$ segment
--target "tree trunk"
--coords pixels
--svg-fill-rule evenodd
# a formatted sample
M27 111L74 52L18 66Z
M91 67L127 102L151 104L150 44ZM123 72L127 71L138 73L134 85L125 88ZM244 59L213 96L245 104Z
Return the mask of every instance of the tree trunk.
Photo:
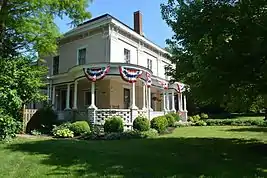
M5 23L8 13L8 9L7 4L8 0L0 0L0 41L1 39L0 44L0 55L2 55L4 51L4 44L5 28Z

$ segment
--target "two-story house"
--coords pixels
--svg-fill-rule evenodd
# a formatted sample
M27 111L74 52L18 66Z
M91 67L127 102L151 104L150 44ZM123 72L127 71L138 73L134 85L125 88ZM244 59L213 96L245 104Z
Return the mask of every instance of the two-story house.
M80 113L84 112L90 118L93 123L102 124L107 117L111 115L119 115L123 117L126 125L131 123L136 115L141 114L147 115L150 119L154 117L170 111L179 111L185 120L187 118L186 103L186 98L182 95L184 84L177 82L170 84L169 77L165 75L165 67L172 62L166 58L167 51L163 49L149 40L143 35L142 26L142 14L138 11L134 13L134 30L130 27L108 14L97 17L81 24L64 34L59 43L58 55L54 56L45 57L49 70L49 83L48 92L54 108L59 113L69 113L74 110L78 110Z

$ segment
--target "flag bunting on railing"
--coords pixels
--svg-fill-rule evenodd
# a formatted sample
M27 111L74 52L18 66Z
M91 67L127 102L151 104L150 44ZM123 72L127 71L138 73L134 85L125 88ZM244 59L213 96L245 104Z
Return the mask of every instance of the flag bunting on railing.
M128 81L126 82L132 83L136 82L137 78L139 78L141 76L142 72L141 70L135 68L129 67L120 66L119 68L120 74L123 80Z
M180 93L184 92L185 90L185 84L178 82L176 82L177 86L177 92Z
M158 79L159 84L166 90L168 89L168 82L167 81L159 80Z
M94 67L86 68L82 69L84 70L84 73L87 79L93 82L95 82L95 81L103 79L109 71L110 70L110 66L106 66L108 67Z

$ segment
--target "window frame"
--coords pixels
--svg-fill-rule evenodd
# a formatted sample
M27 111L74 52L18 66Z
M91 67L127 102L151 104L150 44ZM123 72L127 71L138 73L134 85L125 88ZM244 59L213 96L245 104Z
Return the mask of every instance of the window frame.
M76 64L78 65L82 65L86 64L87 52L87 46L88 45L77 48L77 55ZM80 64L79 58L80 50L82 50L85 49L85 55L84 64Z
M52 61L52 75L58 75L59 73L59 55L55 56L53 56ZM55 72L55 66L54 68L55 64L55 61L56 57L58 61L57 66L57 72Z
M129 49L125 48L124 49L124 63L130 63L131 61L131 51ZM127 51L127 55L126 53ZM126 56L127 56L127 57L126 58ZM128 58L128 59L127 60L127 58Z

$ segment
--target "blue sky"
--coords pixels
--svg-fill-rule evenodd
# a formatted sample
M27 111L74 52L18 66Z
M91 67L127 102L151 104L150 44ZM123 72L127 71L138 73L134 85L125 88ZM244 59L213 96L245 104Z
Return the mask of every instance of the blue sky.
M166 0L94 0L92 4L90 5L88 9L92 14L92 18L108 13L133 28L133 12L140 10L143 15L143 30L147 38L162 47L165 47L165 41L167 38L171 38L172 34L171 30L162 19L160 9L160 4L168 2ZM69 21L69 19L65 18L63 20L57 19L55 21L59 27L61 32L63 33L71 29L67 24Z

